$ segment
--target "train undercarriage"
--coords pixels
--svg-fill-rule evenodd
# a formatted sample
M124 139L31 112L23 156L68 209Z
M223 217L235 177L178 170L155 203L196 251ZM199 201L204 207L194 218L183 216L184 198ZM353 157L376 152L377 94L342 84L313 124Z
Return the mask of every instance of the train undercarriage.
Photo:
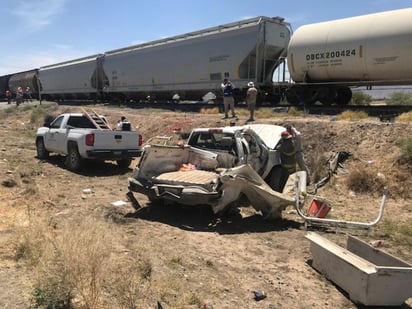
M290 104L295 105L304 104L311 105L318 101L324 105L328 106L335 103L342 106L347 105L350 101L352 97L352 92L350 88L346 86L304 85L294 85L285 90L285 98Z

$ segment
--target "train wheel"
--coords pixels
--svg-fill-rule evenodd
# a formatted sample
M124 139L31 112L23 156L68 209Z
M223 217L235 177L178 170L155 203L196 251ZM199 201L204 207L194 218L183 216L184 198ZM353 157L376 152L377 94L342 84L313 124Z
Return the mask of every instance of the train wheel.
M336 99L336 90L333 88L322 88L319 95L319 101L324 105L328 106L334 103Z
M350 101L352 97L352 92L350 88L348 87L341 87L336 90L336 103L339 105L347 105Z
M294 105L298 104L300 102L299 93L298 89L295 87L291 87L291 88L287 90L285 95L286 97L287 102Z
M270 97L270 101L269 101L272 106L275 106L279 104L281 100L281 96L279 95L274 94L274 95Z
M304 88L303 93L303 102L307 105L313 105L318 99L318 92L316 88L310 87L306 87L308 88Z

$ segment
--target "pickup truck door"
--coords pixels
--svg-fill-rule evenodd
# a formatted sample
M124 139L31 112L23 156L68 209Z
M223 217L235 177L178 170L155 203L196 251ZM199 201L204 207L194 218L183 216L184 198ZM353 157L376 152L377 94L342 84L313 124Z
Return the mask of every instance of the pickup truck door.
M62 144L66 138L62 138L62 134L66 135L67 133L67 129L62 129L61 127L65 116L61 116L57 118L50 124L49 129L44 135L44 142L46 147L49 151L54 152L61 153L63 149Z

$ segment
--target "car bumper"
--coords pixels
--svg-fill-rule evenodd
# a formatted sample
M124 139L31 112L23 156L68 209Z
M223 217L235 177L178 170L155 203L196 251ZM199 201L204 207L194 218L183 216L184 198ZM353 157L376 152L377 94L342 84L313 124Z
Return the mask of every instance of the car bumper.
M164 184L142 183L133 178L129 178L129 191L140 193L146 195L149 199L154 200L158 199L171 201L186 205L208 205L213 206L218 204L221 197L221 193L214 191L211 192L200 186L187 186Z
M127 159L141 156L142 152L141 150L132 150L128 149L130 150L90 150L86 151L87 158L94 159L99 159L114 160Z

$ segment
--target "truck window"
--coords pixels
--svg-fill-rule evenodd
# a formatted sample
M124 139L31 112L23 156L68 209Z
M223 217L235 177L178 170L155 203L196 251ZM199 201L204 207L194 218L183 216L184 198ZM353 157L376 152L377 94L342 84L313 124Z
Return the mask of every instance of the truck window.
M87 118L82 116L70 116L69 121L68 119L67 125L77 128L89 128L94 129L95 127L93 123Z
M234 146L234 138L233 134L229 133L215 132L195 132L192 136L189 142L190 145L195 147L202 148L210 149L225 150L231 150ZM229 145L229 141L232 141L231 145Z
M50 129L51 128L57 129L60 128L62 122L64 117L62 116L60 116L54 120L50 125Z

